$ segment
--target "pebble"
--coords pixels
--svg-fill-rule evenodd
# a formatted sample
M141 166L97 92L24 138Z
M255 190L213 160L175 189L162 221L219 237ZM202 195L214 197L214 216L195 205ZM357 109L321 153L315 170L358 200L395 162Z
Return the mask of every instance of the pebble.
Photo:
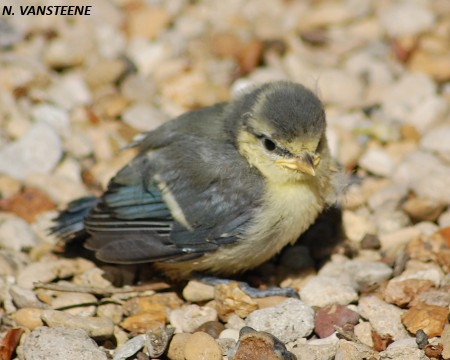
M428 199L422 198L410 198L402 204L402 209L412 220L416 222L425 221L429 221L433 222L437 220L437 219L444 209L444 206L439 202L435 200Z
M401 202L405 199L408 194L408 189L405 185L401 184L393 184L382 188L369 196L368 201L369 208L373 211L377 209L382 207L385 209L394 210L398 208Z
M219 336L223 331L226 327L221 323L217 321L211 321L203 324L198 327L195 331L195 332L202 331L208 334L214 338L215 339L219 338Z
M380 15L380 22L387 34L392 37L407 36L417 35L417 34L430 30L434 23L434 16L430 9L425 5L427 4L417 1L410 2L404 2L394 3L384 8Z
M427 132L422 138L420 144L421 147L426 150L435 152L446 159L450 159L450 146L447 140L450 135L450 126L441 126L433 129Z
M121 305L112 303L107 303L97 306L96 313L97 317L101 317L108 318L112 320L114 324L118 324L122 321L123 313L123 308Z
M330 305L319 309L316 311L315 318L315 326L314 331L320 338L324 338L329 336L335 332L335 326L342 327L346 324L350 324L357 325L359 318L359 314L351 310L344 306L340 305Z
M214 299L214 287L210 285L197 281L191 279L183 290L183 295L184 299L190 302L197 302L208 301Z
M390 280L384 290L383 295L384 299L389 303L394 304L398 306L403 307L409 303L418 295L423 292L428 290L434 286L433 282L429 280L407 279L409 280L398 280L398 278L393 278L395 279Z
M79 316L69 314L62 311L52 310L44 310L41 317L46 324L52 328L62 326L74 329L83 329L91 338L101 339L110 338L114 333L114 324L110 319L106 318Z
M217 311L210 307L205 306L201 307L197 305L193 304L184 306L179 309L175 309L170 313L169 318L170 322L177 332L187 332L189 333L194 331L201 325L209 321L217 321Z
M450 314L448 307L443 307L432 305L420 304L407 310L402 316L402 321L408 331L414 334L419 330L423 330L429 337L441 336L444 327L448 322L448 317Z
M20 347L21 358L28 360L38 360L42 359L51 360L58 360L62 359L69 360L78 360L82 359L97 360L107 360L106 355L88 335L85 331L79 328L78 329L59 326L54 328L43 327L39 327L31 332L25 339Z
M445 325L445 326L441 336L441 341L443 346L442 357L445 359L450 359L450 326L449 324Z
M371 287L375 285L378 285L389 279L392 276L393 272L392 268L381 262L364 261L360 261L355 259L349 262L346 267L351 274L354 280L358 285L359 289L366 289Z
M366 235L375 234L376 232L376 227L374 223L366 216L358 214L352 211L344 210L342 217L343 224L347 238L351 240L356 242L360 242Z
M220 333L219 338L220 339L231 339L235 341L233 342L237 342L239 339L239 330L233 329L229 328L231 329L225 329Z
M144 347L145 343L145 335L137 335L129 340L115 351L114 355L113 360L125 360L129 358L139 351L140 349Z
M336 354L334 359L337 360L363 359L369 359L377 354L372 349L365 345L345 340L340 340L338 344Z
M186 342L184 348L184 356L186 360L222 360L222 352L218 344L211 336L206 333L202 332L196 332L189 337Z
M155 129L168 120L168 118L165 114L153 107L147 104L143 103L136 103L130 107L122 113L122 118L123 122L140 131L150 131Z
M184 351L187 342L190 337L192 337L192 334L186 333L179 333L174 335L169 345L168 351L167 355L170 360L185 360Z
M401 317L404 312L405 311L393 305L386 303L374 296L367 296L359 298L358 311L362 317L368 320L376 332L382 336L388 335L393 337L394 340L399 340L408 337L408 334L401 321Z
M430 305L434 305L442 307L450 307L450 293L444 289L434 290L425 291L417 295L411 303L411 307L417 305L421 303Z
M57 82L48 88L48 96L50 101L55 103L60 107L67 110L71 110L77 106L87 105L92 101L92 97L87 85L80 75L76 73L69 73L66 75L62 75Z
M293 299L288 299L281 304L274 307L254 311L246 318L246 325L253 328L258 331L265 331L272 334L284 343L296 340L298 338L308 336L313 331L314 325L314 312L312 308L301 300Z
M322 85L321 90L324 103L337 104L342 107L351 108L360 104L364 90L362 82L360 78L348 72L343 71L341 70L334 69L330 70L326 70L322 72L320 80Z
M5 146L0 149L0 173L5 174L17 179L22 180L34 174L47 174L57 165L63 154L62 143L56 131L48 125L43 123L34 123L28 130L25 135L18 140Z
M240 332L239 340L235 348L231 350L228 356L230 360L238 360L269 359L292 360L296 360L295 355L288 351L282 342L270 333L256 331L250 327L244 327Z
M61 310L72 315L82 316L83 317L88 316L92 316L96 313L96 309L97 299L94 295L87 293L66 292L60 293L51 301L51 307L55 310Z
M154 329L166 323L166 314L163 308L163 311L145 312L140 313L126 317L119 325L130 332L139 333L144 333L150 329Z
M32 116L35 122L49 125L53 129L62 137L69 137L70 135L71 125L68 112L65 110L47 103L36 105L32 110Z
M346 305L358 300L358 294L348 281L346 281L342 278L330 276L320 275L309 279L304 285L300 291L300 297L305 303L311 306L326 307L324 306L336 304Z
M258 309L258 303L240 289L238 283L234 282L229 282L231 283L216 285L215 288L215 308L217 311L219 317L222 321L226 321L230 315L235 313L242 318L246 318L251 312Z
M44 325L42 319L41 321L41 316L44 310L41 308L29 308L25 307L16 311L15 313L11 314L11 317L15 322L18 326L24 327L30 330L33 330Z
M360 158L358 164L363 168L375 175L387 177L392 173L395 167L395 163L386 151L382 148L374 147L369 147L365 152Z
M79 258L76 259L68 259L52 260L44 259L43 261L32 263L28 265L20 271L17 277L17 284L22 287L30 289L34 287L34 283L39 282L47 283L58 278L63 278L72 276L81 273L95 266L93 263L85 259Z
M380 352L379 357L380 360L427 360L430 358L425 355L424 351L416 348L406 347L393 347L387 349L384 351Z
M354 332L358 340L362 343L371 348L372 348L374 344L373 345L372 333L373 329L369 322L360 322L359 324L355 325L354 330Z
M37 245L37 241L36 236L33 231L29 224L21 218L17 216L7 213L0 213L0 247L6 249L17 251L30 249Z
M9 290L9 292L13 300L15 305L19 308L31 307L38 308L47 308L47 305L39 301L34 291L16 285L12 285Z

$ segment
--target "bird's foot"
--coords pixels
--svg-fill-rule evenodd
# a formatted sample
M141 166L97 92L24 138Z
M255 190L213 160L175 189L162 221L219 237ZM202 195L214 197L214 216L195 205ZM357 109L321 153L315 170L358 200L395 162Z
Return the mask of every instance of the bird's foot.
M258 289L249 285L248 283L241 281L237 281L233 280L214 277L201 277L197 280L206 284L211 285L229 284L231 282L237 282L241 290L251 297L254 298L261 298L273 296L282 296L286 297L299 298L298 292L294 288L289 288L273 287L266 289Z

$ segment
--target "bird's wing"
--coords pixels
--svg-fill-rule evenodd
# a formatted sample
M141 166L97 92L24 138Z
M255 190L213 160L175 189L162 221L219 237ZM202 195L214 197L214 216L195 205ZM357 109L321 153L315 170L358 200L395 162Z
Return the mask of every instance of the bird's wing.
M156 151L145 151L115 176L110 183L108 189L95 208L85 220L85 227L92 237L86 242L87 247L97 251L97 256L104 261L123 263L132 263L156 261L181 261L194 258L217 249L222 245L237 241L249 222L261 198L262 180L248 165L231 144L219 143L201 137L184 135Z

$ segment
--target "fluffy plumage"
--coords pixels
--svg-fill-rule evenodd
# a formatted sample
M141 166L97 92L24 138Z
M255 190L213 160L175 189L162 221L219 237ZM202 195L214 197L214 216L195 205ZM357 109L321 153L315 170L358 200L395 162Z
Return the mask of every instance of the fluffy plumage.
M289 243L293 243L311 224L326 205L334 190L332 185L333 165L329 155L325 134L325 115L321 102L313 93L301 85L289 82L273 82L252 88L232 101L186 113L149 133L135 145L139 147L139 154L110 181L108 188L99 199L89 198L77 200L60 215L53 230L66 240L81 238L86 240L86 247L95 251L98 258L106 262L125 263L153 262L171 277L187 276L193 271L205 271L222 274L229 274L255 267L271 257Z

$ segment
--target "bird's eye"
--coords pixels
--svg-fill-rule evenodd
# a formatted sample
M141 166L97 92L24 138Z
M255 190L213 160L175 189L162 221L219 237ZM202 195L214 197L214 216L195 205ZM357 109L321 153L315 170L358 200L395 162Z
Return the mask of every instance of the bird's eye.
M274 151L276 148L276 144L274 142L267 138L264 138L262 142L263 142L264 147L269 151Z

